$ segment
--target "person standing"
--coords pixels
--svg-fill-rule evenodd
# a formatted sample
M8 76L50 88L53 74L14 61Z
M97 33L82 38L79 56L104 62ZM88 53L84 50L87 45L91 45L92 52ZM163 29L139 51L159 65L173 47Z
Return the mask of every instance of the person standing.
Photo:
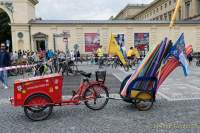
M187 56L189 63L190 67L192 64L193 58L191 53Z
M4 43L1 43L0 48L0 68L4 68L9 66L11 62L9 53L6 51L6 47ZM4 89L8 89L8 81L7 74L7 70L3 70L1 71L0 72L0 79L3 84Z
M103 62L103 56L104 52L102 46L103 45L100 45L96 52L98 58L99 68L102 68Z

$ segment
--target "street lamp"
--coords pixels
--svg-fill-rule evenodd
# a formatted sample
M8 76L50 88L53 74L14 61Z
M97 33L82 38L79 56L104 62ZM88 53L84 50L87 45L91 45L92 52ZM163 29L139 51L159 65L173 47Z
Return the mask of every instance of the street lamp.
M69 32L65 32L61 33L53 33L54 49L55 52L56 50L56 38L59 37L63 37L63 42L65 42L66 50L66 54L68 51L68 39L70 36Z
M63 37L63 33L58 33L60 34L56 33L53 33L53 37L54 47L54 51L56 51L56 38L59 37Z

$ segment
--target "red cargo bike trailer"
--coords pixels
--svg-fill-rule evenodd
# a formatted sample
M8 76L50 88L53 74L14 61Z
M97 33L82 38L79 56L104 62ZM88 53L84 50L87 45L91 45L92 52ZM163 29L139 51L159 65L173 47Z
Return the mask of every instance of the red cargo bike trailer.
M106 72L104 71L97 71L96 74L96 80L89 80L91 76L91 73L81 72L80 73L84 78L83 77L83 82L82 82L77 90L73 91L72 97L70 99L66 100L65 101L62 97L63 77L59 74L54 74L43 76L36 77L25 79L20 79L15 81L14 86L14 97L10 98L10 103L16 107L20 106L24 107L24 112L26 116L30 119L34 121L38 121L46 119L51 115L54 106L74 105L78 105L84 102L87 107L93 110L98 110L103 109L108 102L109 98L109 95L108 90L104 83L106 76Z

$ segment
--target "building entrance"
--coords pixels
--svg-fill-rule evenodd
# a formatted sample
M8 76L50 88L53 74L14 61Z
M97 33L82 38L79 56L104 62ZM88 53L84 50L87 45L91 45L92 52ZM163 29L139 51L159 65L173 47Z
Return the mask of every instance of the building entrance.
M36 40L36 50L38 51L43 50L41 51L46 51L45 40Z
M8 15L4 10L0 8L0 43L5 43L6 45L7 51L8 49L11 53L12 51L12 43L11 30L11 26L9 24L11 23L10 19Z

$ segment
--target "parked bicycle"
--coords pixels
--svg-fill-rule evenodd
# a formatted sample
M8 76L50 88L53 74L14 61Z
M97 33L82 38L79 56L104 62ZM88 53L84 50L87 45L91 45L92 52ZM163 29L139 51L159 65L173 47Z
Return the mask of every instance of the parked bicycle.
M63 77L64 76L66 72L67 76L69 75L73 75L73 76L77 74L79 71L78 70L78 66L73 62L75 61L68 60L64 61L59 62L59 68L58 72L61 73L62 73Z

